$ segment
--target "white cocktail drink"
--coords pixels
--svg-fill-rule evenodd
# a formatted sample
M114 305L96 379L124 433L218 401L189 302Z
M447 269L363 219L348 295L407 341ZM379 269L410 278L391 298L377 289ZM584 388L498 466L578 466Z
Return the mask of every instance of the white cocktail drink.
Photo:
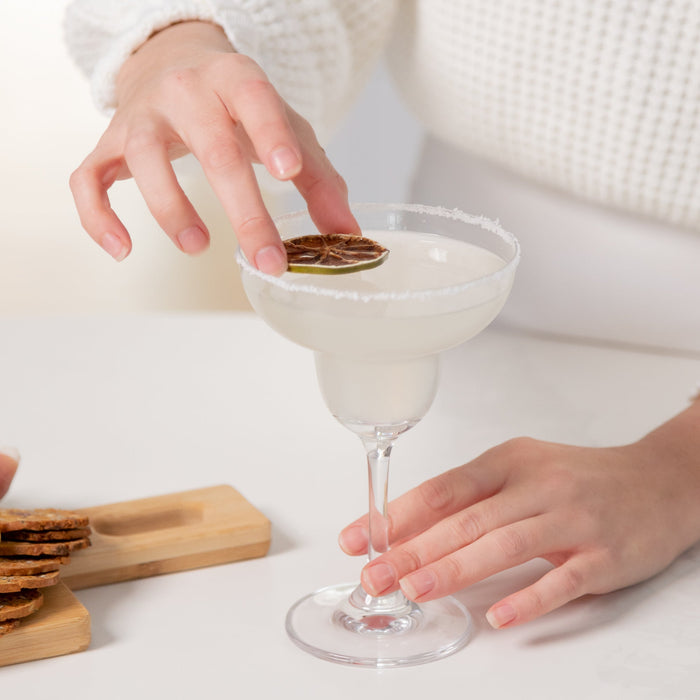
M428 411L437 387L438 353L461 343L479 332L497 315L507 297L510 286L497 279L492 285L468 285L500 271L506 262L489 250L452 238L429 233L370 230L362 233L390 250L388 258L377 268L348 274L334 275L288 273L275 280L252 274L245 279L245 289L255 310L272 328L292 341L315 351L317 372L323 396L332 413L343 423L359 432L383 426L413 425ZM313 288L313 292L304 291L305 282Z
M327 274L288 272L277 278L258 271L238 252L244 289L255 311L278 333L315 352L318 381L327 405L338 420L361 437L367 456L369 483L368 552L370 560L390 548L387 508L389 459L396 438L423 418L436 394L440 353L480 333L496 316L508 297L520 256L517 240L492 221L453 210L417 205L365 204L351 206L364 235L390 250L387 258L375 268L341 274ZM317 590L298 601L288 612L286 624L289 637L304 650L330 661L381 668L422 663L454 653L466 644L471 634L471 615L456 599L448 597L418 605L406 599L399 590L374 598L357 584L341 584ZM296 212L275 220L283 239L318 233L307 212Z

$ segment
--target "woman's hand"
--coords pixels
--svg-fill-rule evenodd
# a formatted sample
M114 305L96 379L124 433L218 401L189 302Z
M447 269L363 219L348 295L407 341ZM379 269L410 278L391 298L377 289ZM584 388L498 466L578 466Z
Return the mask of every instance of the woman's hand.
M0 499L7 493L18 466L19 460L19 456L14 448L0 448Z
M250 59L234 52L220 27L206 22L186 22L170 26L154 35L124 63L117 80L117 111L94 150L71 176L70 184L82 224L91 237L118 261L131 251L131 237L109 204L107 190L116 180L133 177L156 221L179 248L188 253L197 253L208 247L209 232L178 183L170 161L192 151L229 217L245 256L261 270L276 275L286 269L286 257L280 238L265 206L251 164L260 161L278 180L291 180L307 201L309 211L320 232L359 232L359 228L349 209L345 183L328 161L309 124L283 101L258 65Z
M408 598L420 602L445 596L498 572L541 556L555 567L530 586L508 596L490 607L486 617L496 629L532 620L582 595L609 592L641 581L657 573L700 538L700 400L691 407L638 442L624 447L582 448L518 438L490 450L473 461L430 480L389 504L391 550L369 563L362 572L362 584L370 594L379 595L401 588ZM367 549L367 517L342 530L340 544L348 554L364 554Z

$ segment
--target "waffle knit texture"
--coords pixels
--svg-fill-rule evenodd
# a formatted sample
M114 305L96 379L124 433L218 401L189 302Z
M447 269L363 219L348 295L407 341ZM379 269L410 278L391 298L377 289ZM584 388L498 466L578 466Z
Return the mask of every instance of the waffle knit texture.
M429 131L446 142L528 177L589 200L700 232L700 2L686 0L412 0L76 0L68 8L65 24L67 43L76 62L90 78L96 104L106 112L114 107L114 79L121 64L153 31L183 19L206 19L221 24L234 47L259 62L282 95L313 124L322 139L327 138L361 89L383 49L387 48L392 72L406 102Z

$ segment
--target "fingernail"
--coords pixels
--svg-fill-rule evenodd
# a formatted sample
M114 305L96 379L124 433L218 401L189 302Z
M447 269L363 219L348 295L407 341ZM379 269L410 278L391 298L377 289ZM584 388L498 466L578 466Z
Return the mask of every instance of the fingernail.
M101 247L117 261L122 261L126 256L127 252L127 248L117 236L109 232L104 234L101 240Z
M287 263L285 254L276 246L268 246L258 251L255 257L255 264L257 269L268 274L279 275L287 269Z
M9 446L0 446L0 454L2 454L9 457L15 461L19 463L21 457L19 451L15 447Z
M434 572L427 570L421 570L403 578L400 583L401 588L409 599L415 600L429 593L435 586L437 581Z
M181 232L177 237L178 242L183 251L190 254L199 253L208 247L209 240L207 235L199 226L192 226Z
M516 610L509 604L505 603L491 608L486 614L486 618L489 623L494 629L498 629L513 621L516 617Z
M378 563L377 565L366 567L363 578L363 583L371 590L367 591L372 595L380 595L394 584L396 577L393 567L385 563Z
M341 547L346 553L351 554L362 553L367 550L368 536L366 531L361 525L348 528L341 533L339 539L339 543Z
M272 151L269 155L269 160L273 173L279 177L287 177L295 175L298 171L301 165L300 160L296 153L289 147L283 146Z

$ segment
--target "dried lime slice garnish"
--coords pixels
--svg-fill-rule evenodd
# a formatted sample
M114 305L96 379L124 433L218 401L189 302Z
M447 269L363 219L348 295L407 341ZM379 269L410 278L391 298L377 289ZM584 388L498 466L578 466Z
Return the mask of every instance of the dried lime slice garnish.
M284 240L288 261L288 270L297 273L342 274L373 268L381 264L389 254L389 250L378 243L364 236L347 234L313 234Z

